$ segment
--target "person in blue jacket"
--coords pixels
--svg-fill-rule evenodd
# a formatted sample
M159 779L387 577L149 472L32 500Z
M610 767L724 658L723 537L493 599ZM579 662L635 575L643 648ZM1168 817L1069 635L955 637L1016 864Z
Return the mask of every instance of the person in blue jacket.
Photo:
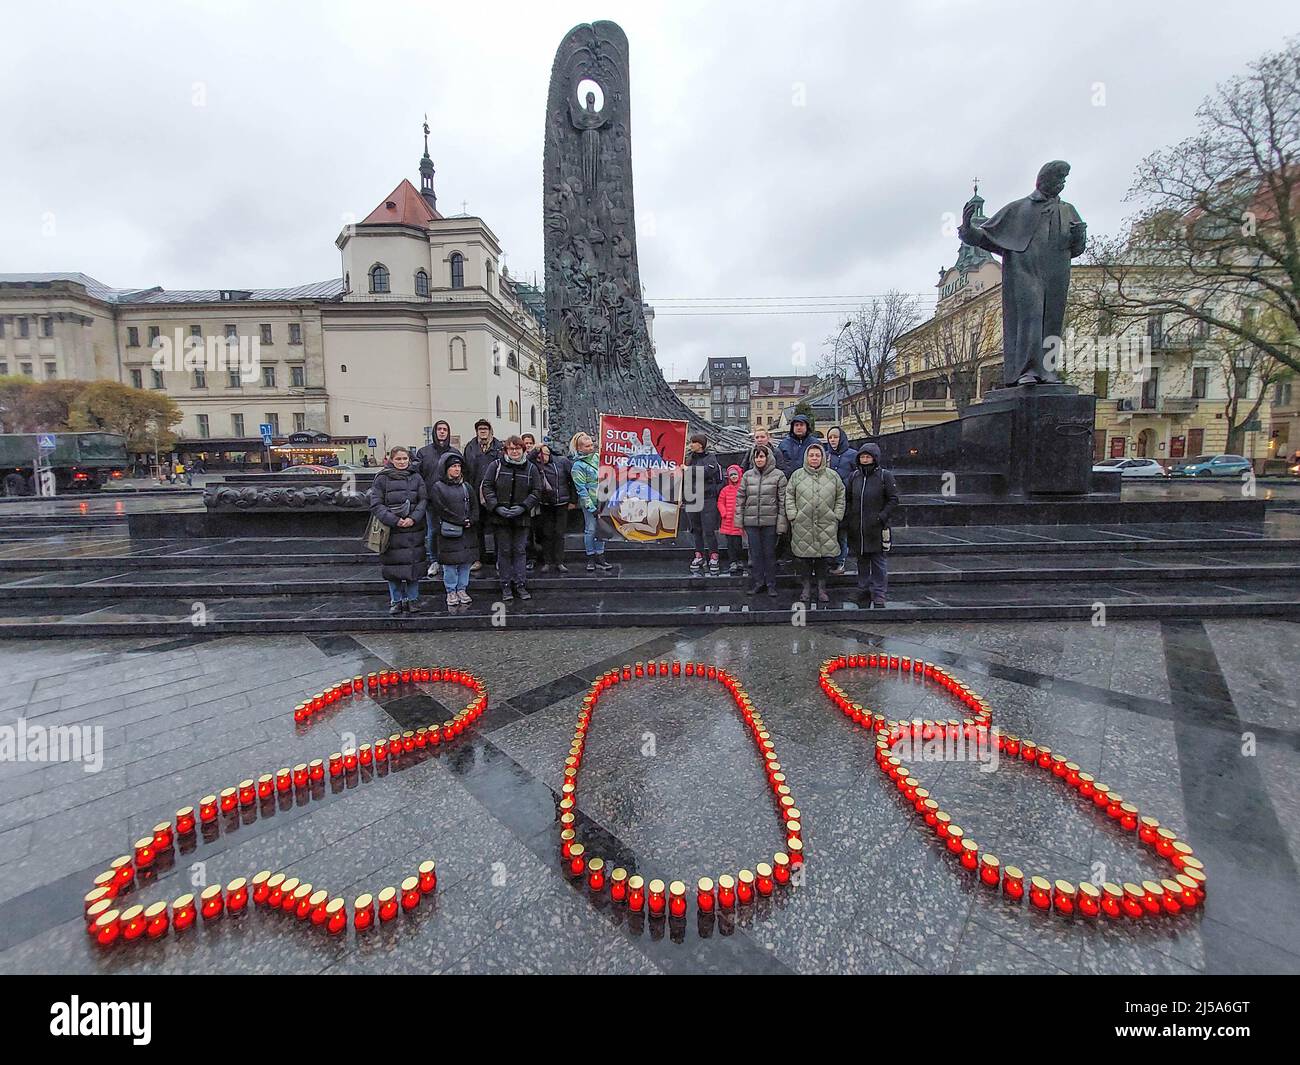
M837 424L826 431L827 464L838 473L846 487L853 473L857 453L855 449L849 447L847 434ZM841 575L845 573L849 553L847 524L841 521L838 534L840 552L835 564L829 572L833 575Z

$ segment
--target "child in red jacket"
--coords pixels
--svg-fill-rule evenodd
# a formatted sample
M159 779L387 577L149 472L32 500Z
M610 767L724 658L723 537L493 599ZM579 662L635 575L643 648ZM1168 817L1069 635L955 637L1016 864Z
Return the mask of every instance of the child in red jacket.
M743 532L736 522L736 499L739 482L744 472L739 465L728 466L726 485L720 490L718 504L720 519L719 534L725 537L729 563L728 574L734 576L743 576L745 572L745 557L742 537Z

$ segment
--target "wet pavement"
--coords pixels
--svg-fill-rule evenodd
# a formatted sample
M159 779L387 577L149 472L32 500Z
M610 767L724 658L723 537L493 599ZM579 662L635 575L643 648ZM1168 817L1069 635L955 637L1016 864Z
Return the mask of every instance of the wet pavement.
M997 972L1300 972L1300 624L1290 620L1214 618L1140 621L900 624L871 614L830 624L413 633L381 632L0 640L6 674L0 723L101 727L103 766L90 774L77 762L0 762L0 971L15 972ZM581 698L594 676L616 664L657 659L712 662L732 670L762 713L801 813L808 860L799 882L710 921L639 917L575 882L559 861L558 797ZM1043 914L987 889L962 871L874 765L871 738L836 710L816 684L822 660L882 649L939 663L991 702L994 724L1062 752L1189 842L1210 877L1204 907L1176 916L1113 923ZM397 883L426 858L437 860L439 888L414 911L370 932L338 935L262 910L103 950L88 938L80 912L95 874L178 808L248 778L446 717L466 703L463 687L433 682L375 698L356 695L295 726L292 706L340 678L403 665L471 669L488 685L489 709L466 734L426 755L237 816L133 893L145 903L265 868L298 877L345 899ZM750 868L784 845L766 776L734 705L719 686L650 677L608 691L591 722L578 788L578 833L594 854L646 876L687 882ZM1167 866L1066 789L1015 764L987 774L971 762L924 764L923 781L980 845L1026 872L1080 882L1097 876L1120 883L1169 875ZM947 695L903 678L854 669L836 675L851 697L892 718L954 717Z

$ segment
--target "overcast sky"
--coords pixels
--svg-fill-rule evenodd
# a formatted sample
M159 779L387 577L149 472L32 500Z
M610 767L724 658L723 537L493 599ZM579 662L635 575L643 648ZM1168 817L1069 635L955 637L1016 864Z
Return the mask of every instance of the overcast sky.
M368 213L403 176L418 184L422 116L428 112L440 210L480 215L499 236L512 274L542 272L541 175L545 100L554 50L573 24L605 18L620 22L631 42L632 140L640 263L646 296L655 306L659 362L677 377L698 376L706 356L744 354L757 373L789 373L796 344L814 353L843 319L843 308L829 301L816 313L678 314L710 297L781 298L752 308L790 310L792 298L839 296L841 305L894 287L932 299L938 272L958 251L950 226L978 175L990 211L1030 191L1040 163L1059 156L1074 166L1066 193L1096 235L1118 228L1135 163L1146 153L1194 131L1194 109L1211 88L1300 26L1291 3L1145 2L1087 4L746 2L459 3L93 2L6 3L0 89L0 272L78 270L118 287L277 287L340 276L334 240L343 224Z

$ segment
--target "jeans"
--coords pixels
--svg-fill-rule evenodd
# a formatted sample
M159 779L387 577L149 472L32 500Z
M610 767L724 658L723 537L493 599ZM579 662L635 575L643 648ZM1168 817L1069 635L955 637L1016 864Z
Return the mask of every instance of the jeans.
M717 510L715 502L712 506L706 498L703 510L695 512L688 513L688 527L692 536L696 553L702 555L715 555L719 552L717 535L720 522L720 515Z
M435 518L431 510L426 513L426 526L425 537L426 555L430 563L436 563L436 533L437 527L440 523L440 519Z
M442 576L445 589L447 593L466 591L470 580L470 562L454 565L444 564L442 568Z
M558 566L564 562L568 511L564 505L543 505L536 521L540 553L543 563Z
M743 565L745 561L745 551L743 546L742 537L737 535L725 534L724 538L726 542L727 557L729 565L739 564Z
M497 525L494 537L496 549L496 562L498 577L503 587L510 585L523 586L526 581L526 553L530 527L526 525Z
M848 533L846 525L841 525L839 529L838 540L839 540L840 550L837 560L838 566L843 566L849 557Z
M857 586L860 591L868 591L872 602L877 605L883 605L886 599L887 587L887 555L883 552L858 555L858 569Z
M755 588L765 586L770 589L775 589L777 579L776 566L776 547L778 538L776 526L745 526L749 539L749 550L752 582Z
M419 597L419 582L415 580L411 581L398 581L389 579L387 583L390 591L390 602L398 603L404 600L415 602Z
M605 554L605 542L597 539L597 513L593 510L583 509L584 530L584 545L586 556L601 555Z

